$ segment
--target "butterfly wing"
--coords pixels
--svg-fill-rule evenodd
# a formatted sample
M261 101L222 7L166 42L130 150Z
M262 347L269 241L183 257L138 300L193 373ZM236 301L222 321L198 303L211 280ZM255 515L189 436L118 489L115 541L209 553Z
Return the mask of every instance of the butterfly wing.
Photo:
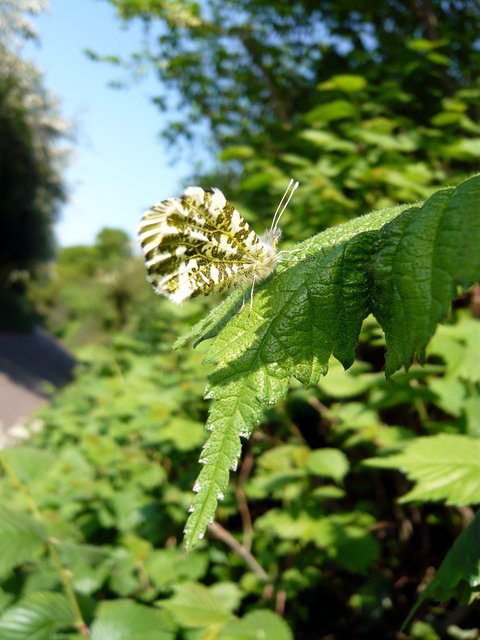
M138 229L138 237L143 250L149 279L156 292L167 296L176 302L226 288L233 284L251 281L257 263L262 261L266 246L218 189L206 190L199 187L189 187L180 198L172 198L158 203L144 213Z

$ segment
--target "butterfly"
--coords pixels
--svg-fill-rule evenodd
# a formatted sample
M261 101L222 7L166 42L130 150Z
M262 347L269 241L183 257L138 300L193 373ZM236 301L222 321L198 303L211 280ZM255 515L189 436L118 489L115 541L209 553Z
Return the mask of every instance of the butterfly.
M189 298L208 294L237 285L242 288L243 298L242 311L245 305L245 286L251 284L250 314L252 309L255 283L268 277L274 270L280 259L276 247L281 235L278 224L299 183L291 179L272 219L271 227L263 235L258 236L218 188L207 190L197 186L188 187L180 197L167 199L156 204L144 213L138 227L138 237L144 254L148 280L158 294L165 295L173 301L179 303Z

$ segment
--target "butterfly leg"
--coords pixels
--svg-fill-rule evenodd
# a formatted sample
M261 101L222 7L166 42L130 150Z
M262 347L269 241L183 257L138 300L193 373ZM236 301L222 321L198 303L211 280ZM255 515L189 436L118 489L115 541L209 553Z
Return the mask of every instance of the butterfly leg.
M241 308L239 310L237 313L237 315L240 315L245 307L245 292L243 288L241 288L243 297L242 304Z
M253 278L251 290L249 316L250 317L253 305L254 288L255 284L256 277L254 274Z

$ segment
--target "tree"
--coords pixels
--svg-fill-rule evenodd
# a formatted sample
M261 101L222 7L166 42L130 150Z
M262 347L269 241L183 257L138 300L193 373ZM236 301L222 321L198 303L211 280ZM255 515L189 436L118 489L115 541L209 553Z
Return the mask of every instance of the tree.
M59 147L59 143L66 134L66 124L61 118L55 101L45 87L40 72L30 63L23 61L20 55L21 43L27 37L31 37L33 32L22 18L22 11L29 7L23 3L8 2L2 4L0 16L0 151L0 202L2 221L2 233L0 237L0 287L4 292L12 289L12 283L16 282L17 291L22 292L24 282L34 275L36 266L52 258L54 254L53 224L58 214L58 207L65 197L65 190L61 175L62 166L65 160L65 150Z
M130 0L110 0L126 23L140 16L152 37L146 54L136 53L134 60L144 57L152 62L162 82L175 89L179 97L176 118L163 132L174 141L179 134L192 137L198 124L206 122L215 142L221 147L241 141L266 152L278 149L299 123L301 114L308 112L317 102L315 89L318 83L333 75L351 73L367 76L372 83L396 82L404 94L403 112L421 123L427 125L442 96L451 95L461 87L472 87L478 79L480 54L477 45L480 23L480 8L475 0L447 1L402 0L385 3L377 3L328 0L321 3L304 0L289 2L248 0L165 2ZM165 111L171 106L162 96L156 102Z

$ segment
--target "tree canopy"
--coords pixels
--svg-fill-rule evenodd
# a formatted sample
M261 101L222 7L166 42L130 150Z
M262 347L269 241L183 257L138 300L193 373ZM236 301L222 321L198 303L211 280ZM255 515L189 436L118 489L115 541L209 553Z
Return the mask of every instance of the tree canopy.
M402 113L419 124L428 125L443 95L452 95L460 88L474 86L479 77L480 52L477 46L480 27L480 7L475 0L442 1L408 0L380 3L327 0L321 3L304 0L289 2L248 0L179 1L110 0L125 21L142 18L149 34L147 50L136 52L135 61L147 58L155 67L163 84L175 88L178 96L178 114L165 133L174 140L180 133L191 137L197 124L207 122L216 143L221 147L241 141L262 150L278 149L318 101L317 85L331 76L342 74L363 75L384 94L387 86L391 89L391 99L402 93ZM156 101L163 110L173 106L162 95ZM383 102L388 105L388 96L384 95Z

